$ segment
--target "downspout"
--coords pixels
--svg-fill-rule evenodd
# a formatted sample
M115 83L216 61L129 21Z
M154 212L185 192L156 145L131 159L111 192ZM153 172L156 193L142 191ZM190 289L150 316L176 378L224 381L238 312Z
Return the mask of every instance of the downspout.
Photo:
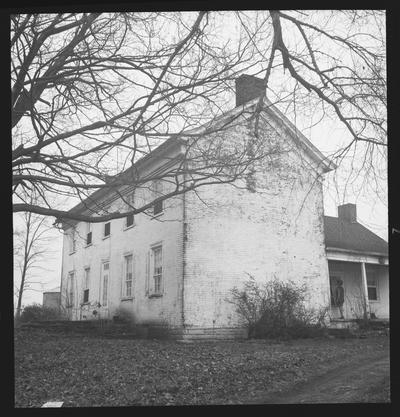
M182 327L185 328L184 295L184 286L186 270L186 244L187 236L186 213L186 193L182 193L182 221L183 219L182 226L183 230L182 231L182 272L181 295L181 313ZM186 183L186 168L184 174L184 187Z

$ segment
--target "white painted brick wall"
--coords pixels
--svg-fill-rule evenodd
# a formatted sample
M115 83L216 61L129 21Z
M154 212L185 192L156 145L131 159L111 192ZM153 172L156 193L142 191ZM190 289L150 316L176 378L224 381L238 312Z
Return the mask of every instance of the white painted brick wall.
M187 232L184 278L182 282L183 217L181 197L171 200L171 207L166 209L161 222L151 220L144 214L135 217L136 227L123 231L123 219L112 221L110 239L102 239L103 224L93 224L93 245L85 249L83 240L78 240L78 248L75 254L69 256L68 241L64 241L62 283L63 292L66 287L65 282L69 271L74 270L77 278L77 292L81 298L84 268L89 265L91 269L90 301L101 301L100 286L100 268L102 260L109 259L111 280L108 309L100 313L111 316L121 307L132 314L139 321L165 321L172 325L180 326L183 320L188 327L229 327L238 325L238 318L234 310L234 306L226 301L231 287L241 285L246 278L246 272L254 275L260 281L274 277L308 283L312 297L309 302L315 307L327 305L329 289L328 269L324 246L322 184L311 175L311 160L296 149L280 125L271 121L262 125L261 138L267 143L280 143L283 153L278 157L272 156L256 166L257 193L248 192L243 183L238 183L243 189L234 188L230 185L211 186L197 190L207 206L192 193L185 195ZM163 275L165 280L163 297L149 299L145 294L146 266L146 254L152 243L163 241ZM134 300L120 301L123 264L123 255L128 252L134 252ZM248 133L246 125L231 130L225 135L231 145ZM86 235L85 224L78 224L78 231L84 240ZM182 284L184 300L182 312ZM79 309L74 318L79 319Z
M75 305L73 319L82 319L80 304L83 298L84 267L90 267L91 273L89 298L92 303L102 302L101 285L101 265L104 260L110 260L109 295L109 302L107 308L102 307L98 310L101 316L110 318L121 309L134 317L137 322L166 322L173 325L181 325L182 303L181 302L182 250L182 196L164 202L164 213L156 218L143 214L135 215L135 226L124 230L125 219L116 219L111 222L111 234L109 238L103 239L103 233L104 223L92 223L92 245L86 248L86 223L78 223L77 228L77 251L70 256L68 238L64 235L62 281L63 300L65 305L66 280L70 271L75 271L76 286L75 293L78 298ZM162 241L163 251L163 267L164 293L162 297L155 297L151 298L146 295L146 271L147 255L151 245ZM122 288L124 255L133 253L133 299L122 300ZM121 201L115 201L113 207L118 206ZM91 312L83 314L93 317Z
M314 307L327 306L329 294L328 270L324 244L322 183L309 175L312 171L307 167L312 163L309 158L297 153L290 145L291 141L280 131L280 139L285 145L286 151L275 162L280 166L269 169L267 162L257 168L257 193L227 185L221 185L199 189L200 200L191 192L186 199L188 225L187 229L186 270L184 286L184 313L186 326L220 327L237 325L238 319L234 306L226 301L231 288L242 285L247 273L253 274L260 282L274 277L306 283L310 291L310 304ZM243 134L243 129L230 131L229 140L234 140L235 135ZM265 128L264 135L278 134L271 128Z

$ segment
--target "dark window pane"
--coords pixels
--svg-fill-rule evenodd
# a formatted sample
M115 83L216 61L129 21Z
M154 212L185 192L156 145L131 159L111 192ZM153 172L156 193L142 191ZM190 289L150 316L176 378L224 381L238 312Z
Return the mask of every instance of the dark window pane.
M371 300L377 300L377 288L375 287L368 287L368 299Z
M134 221L134 217L133 214L131 214L127 216L126 219L126 227L128 227L132 225L133 225Z
M106 236L110 235L110 222L109 222L105 224L104 232L104 236Z
M87 235L86 244L89 245L92 243L92 232L89 232Z
M163 210L163 203L164 202L160 201L154 204L154 213L155 215L162 212Z
M89 289L85 289L87 290L84 290L83 297L83 301L84 303L89 301Z

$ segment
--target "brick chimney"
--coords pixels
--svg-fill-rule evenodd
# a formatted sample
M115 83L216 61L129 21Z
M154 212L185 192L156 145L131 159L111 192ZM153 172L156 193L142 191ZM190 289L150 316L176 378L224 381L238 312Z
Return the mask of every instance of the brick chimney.
M356 205L354 204L350 203L338 206L338 219L352 223L353 223L357 222Z
M265 91L264 80L251 75L244 74L235 79L236 93L236 107L237 107L257 97L260 97L263 93Z

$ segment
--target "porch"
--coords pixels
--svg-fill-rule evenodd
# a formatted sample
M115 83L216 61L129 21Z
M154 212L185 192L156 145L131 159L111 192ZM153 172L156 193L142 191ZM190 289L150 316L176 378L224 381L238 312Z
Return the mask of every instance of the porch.
M379 254L371 254L367 255L353 251L340 251L336 249L327 251L331 292L331 323L336 327L352 327L352 323L354 319L368 318L374 320L389 320L389 285L388 258ZM341 281L344 292L343 305L341 306L335 303L335 291L339 281ZM341 317L343 313L343 320Z

